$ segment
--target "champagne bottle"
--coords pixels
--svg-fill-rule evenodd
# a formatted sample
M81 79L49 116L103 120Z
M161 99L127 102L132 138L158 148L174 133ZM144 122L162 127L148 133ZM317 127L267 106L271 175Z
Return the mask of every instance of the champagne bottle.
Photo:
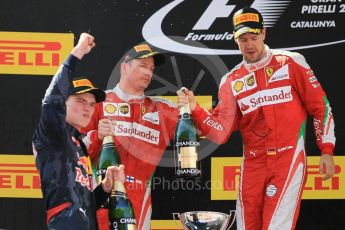
M130 201L127 196L125 191L124 184L120 181L115 181L115 183L110 196L108 200L102 205L102 208L107 208L109 217L109 224L110 230L136 230L136 221L133 207ZM100 153L97 173L98 183L101 183L105 176L106 170L109 166L117 166L121 164L119 154L115 146L112 136L106 136L103 141L102 145L102 149Z
M106 171L109 166L117 166L121 164L120 160L119 155L115 146L112 136L105 136L103 140L102 147L99 157L98 164L97 173L96 171L97 179L97 184L100 184L105 177ZM109 198L102 204L101 208L109 208Z
M175 171L177 178L184 179L197 179L201 177L200 162L198 159L198 148L200 145L193 119L192 120L189 104L187 104L180 108L180 113L178 122L176 127L175 136L175 142L174 146L175 152ZM184 87L180 90L183 91Z
M113 189L111 194L109 206L109 212L110 230L136 230L136 221L133 207L127 195L125 190L124 185L121 181L115 181L115 189Z
M100 184L104 178L106 173L107 168L110 166L117 166L121 164L119 155L115 146L112 136L105 136L103 140L102 147L99 157L98 164L97 173L97 183Z

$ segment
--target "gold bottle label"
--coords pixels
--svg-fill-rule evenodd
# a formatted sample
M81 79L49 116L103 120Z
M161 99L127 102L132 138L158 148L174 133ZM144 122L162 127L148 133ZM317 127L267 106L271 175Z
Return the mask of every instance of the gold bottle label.
M198 157L195 146L191 146L189 147L180 147L180 149L179 160L181 164L181 168L196 168L197 166L196 164Z
M127 227L128 230L137 230L136 225L132 224L128 224Z

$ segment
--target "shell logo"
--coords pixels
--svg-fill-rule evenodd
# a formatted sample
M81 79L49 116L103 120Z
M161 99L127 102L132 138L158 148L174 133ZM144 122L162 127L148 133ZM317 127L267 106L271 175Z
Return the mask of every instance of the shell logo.
M104 109L105 109L106 112L110 114L114 114L116 112L117 108L114 104L107 104Z
M233 89L237 92L238 92L242 91L244 84L242 81L239 81L235 82L235 83L233 87Z

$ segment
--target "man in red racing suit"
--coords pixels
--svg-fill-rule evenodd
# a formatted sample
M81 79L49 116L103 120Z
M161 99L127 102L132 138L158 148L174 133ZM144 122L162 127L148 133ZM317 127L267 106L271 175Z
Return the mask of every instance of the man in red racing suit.
M155 97L149 97L144 95L144 91L150 82L146 80L151 78L154 65L157 65L156 61L157 53L152 52L148 45L138 45L131 50L122 65L120 82L111 90L106 91L106 98L104 102L97 105L93 116L87 130L87 136L83 139L87 146L91 158L97 161L101 146L105 130L115 127L108 135L113 135L116 147L120 156L121 162L125 167L126 180L125 187L128 195L133 205L138 229L150 229L151 209L151 180L157 166L161 159L166 147L173 138L178 117L178 110L175 104L169 101ZM103 220L102 214L98 214L98 218ZM111 120L116 124L111 126L110 121Z
M330 178L334 173L333 151L335 143L334 128L334 123L330 105L320 84L302 55L295 53L276 50L272 50L264 44L265 29L253 30L248 26L239 34L234 35L244 57L243 61L222 78L218 92L219 103L213 112L208 112L196 104L192 91L187 91L186 95L180 94L178 100L179 107L189 101L192 111L192 115L198 129L211 140L218 143L224 143L235 129L241 131L244 148L237 204L237 229L294 229L298 216L303 187L306 179L306 160L304 142L306 122L308 113L314 118L314 127L317 144L322 154L320 161L320 170L325 167L326 174L324 179ZM234 15L234 17L248 13L255 14L261 16L255 9L250 8ZM257 54L257 58L252 58Z

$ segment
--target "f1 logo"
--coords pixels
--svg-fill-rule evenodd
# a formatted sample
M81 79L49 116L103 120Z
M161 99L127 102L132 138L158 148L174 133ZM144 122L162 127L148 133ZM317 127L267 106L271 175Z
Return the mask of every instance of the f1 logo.
M229 0L213 0L204 13L200 18L193 28L193 30L208 30L217 18L224 18L229 17L229 16L235 7L235 5L227 5L227 4Z

